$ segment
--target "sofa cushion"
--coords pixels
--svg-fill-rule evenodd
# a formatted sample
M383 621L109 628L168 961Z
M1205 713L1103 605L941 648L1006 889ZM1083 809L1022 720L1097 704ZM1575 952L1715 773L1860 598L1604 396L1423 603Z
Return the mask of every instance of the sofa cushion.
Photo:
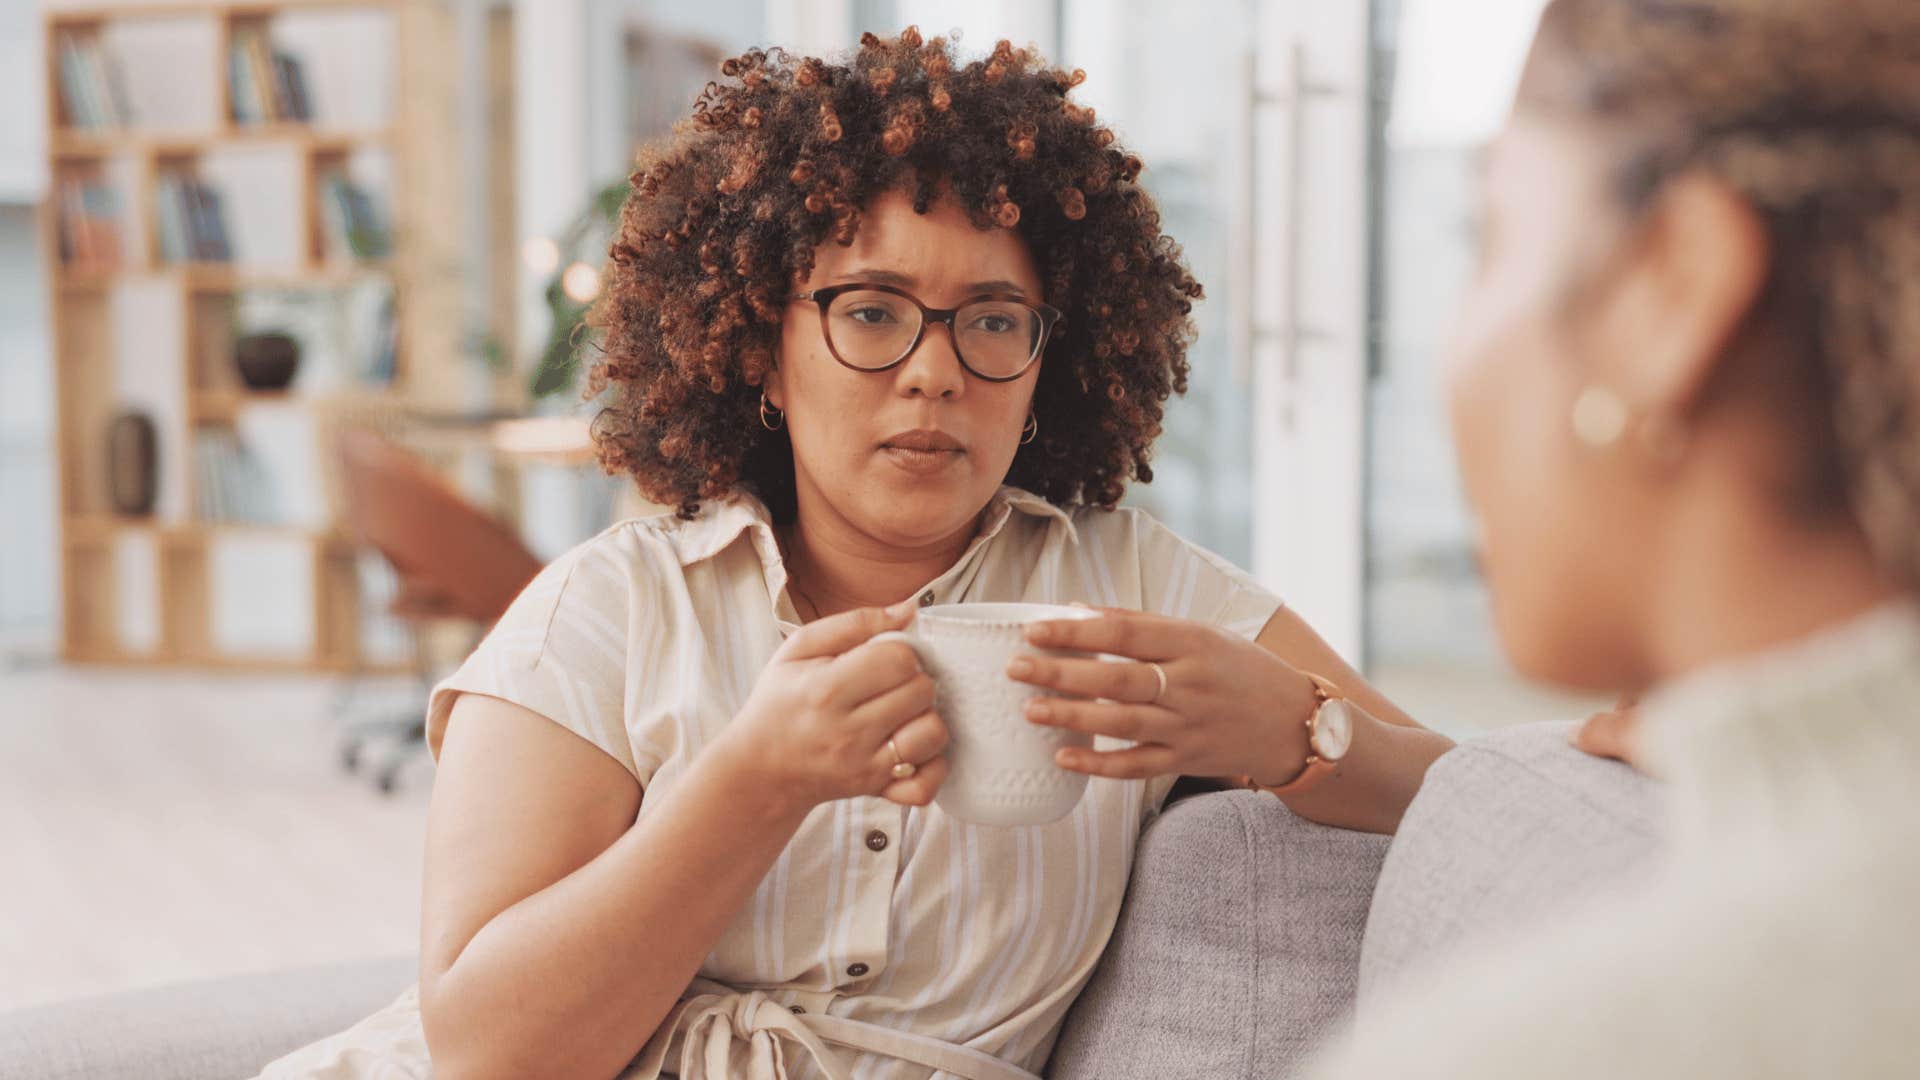
M1464 743L1434 764L1401 824L1374 892L1361 961L1359 998L1362 1010L1377 992L1415 970L1496 935L1523 931L1601 889L1621 886L1646 867L1657 848L1661 787L1626 766L1585 755L1569 745L1570 723L1528 724Z
M348 1027L390 1003L417 978L417 962L406 956L340 966L284 971L160 987L0 1013L0 1080L211 1080L252 1077L268 1063L297 1048Z
M1388 838L1321 826L1297 817L1268 794L1241 791L1202 795L1170 806L1143 834L1120 923L1093 977L1068 1017L1049 1068L1053 1078L1276 1077L1290 1073L1348 1013L1353 1000L1364 921Z

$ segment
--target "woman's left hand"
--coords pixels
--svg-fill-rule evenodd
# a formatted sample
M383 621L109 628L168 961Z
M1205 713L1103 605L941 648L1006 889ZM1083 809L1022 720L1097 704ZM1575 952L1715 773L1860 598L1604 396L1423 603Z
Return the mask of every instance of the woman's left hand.
M1055 755L1060 767L1094 776L1134 779L1170 774L1223 778L1250 776L1263 784L1282 785L1303 770L1308 754L1306 723L1318 701L1313 681L1260 645L1205 624L1151 614L1101 608L1099 618L1035 623L1028 628L1027 641L1038 647L1110 654L1126 661L1029 655L1013 659L1007 673L1016 680L1084 700L1043 697L1029 701L1026 718L1035 723L1132 741L1136 746L1106 751L1064 746Z

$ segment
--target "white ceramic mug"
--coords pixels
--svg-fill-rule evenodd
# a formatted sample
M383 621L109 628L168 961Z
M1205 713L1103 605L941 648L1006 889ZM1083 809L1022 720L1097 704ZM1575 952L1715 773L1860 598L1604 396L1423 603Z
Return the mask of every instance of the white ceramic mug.
M1094 655L1033 647L1026 642L1024 629L1033 622L1094 618L1094 611L1048 604L982 603L941 605L921 609L909 630L878 634L873 641L898 640L911 646L936 685L936 712L949 727L950 741L946 754L950 768L935 803L953 817L982 825L1036 825L1058 820L1072 811L1084 792L1088 777L1054 765L1054 751L1061 746L1092 746L1090 735L1035 724L1025 718L1024 703L1047 692L1007 677L1006 667L1019 654L1073 657Z

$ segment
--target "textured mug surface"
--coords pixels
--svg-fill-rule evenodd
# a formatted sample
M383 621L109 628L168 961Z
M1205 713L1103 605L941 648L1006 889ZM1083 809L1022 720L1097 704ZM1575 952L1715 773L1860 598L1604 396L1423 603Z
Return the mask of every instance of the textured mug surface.
M1060 605L1008 603L939 605L920 610L910 630L879 635L873 640L897 640L911 645L936 686L936 711L951 732L946 755L951 769L935 800L945 813L972 823L998 825L1034 825L1055 821L1071 812L1084 792L1089 777L1057 767L1052 758L1058 746L1091 746L1089 735L1034 724L1024 717L1025 702L1045 692L1007 677L1005 668L1015 655L1086 656L1072 651L1034 648L1025 641L1024 628L1032 622L1092 618L1095 612Z

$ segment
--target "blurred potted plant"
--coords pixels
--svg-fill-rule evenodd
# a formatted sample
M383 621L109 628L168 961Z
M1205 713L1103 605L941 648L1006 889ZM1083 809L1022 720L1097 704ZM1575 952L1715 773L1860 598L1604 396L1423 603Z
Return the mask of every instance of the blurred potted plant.
M620 209L630 189L624 178L601 189L561 235L552 241L553 249L545 253L554 265L544 293L550 317L550 331L530 380L531 397L537 401L574 387L578 381L586 313L599 289L599 266L614 232Z

